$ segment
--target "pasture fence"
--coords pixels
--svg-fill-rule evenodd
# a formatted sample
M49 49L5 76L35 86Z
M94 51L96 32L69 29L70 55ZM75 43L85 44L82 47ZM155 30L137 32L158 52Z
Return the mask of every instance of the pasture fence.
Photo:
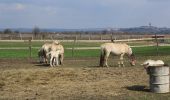
M0 49L1 53L0 54L0 58L33 58L37 58L37 53L39 48L46 42L52 42L52 38L51 40L32 40L32 38L27 38L29 39L15 40L0 40ZM74 40L58 40L62 42L60 43L64 45L66 58L69 57L73 58L84 57L99 57L100 53L100 44L107 42L110 42L110 40L79 40L76 38L72 39ZM115 40L113 41L116 42L121 42L128 43L132 48L136 49L135 52L140 55L142 54L146 55L146 54L150 55L151 54L156 56L158 55L162 55L162 54L166 55L170 54L161 50L167 50L167 48L163 49L161 49L162 47L160 46L165 46L169 47L170 45L169 43L170 39L168 38L143 38L131 39L127 38L129 39ZM137 48L141 47L145 49L148 49L149 46L153 48L150 49L154 51L149 51L143 51ZM165 39L163 43L161 39ZM149 52L147 53L144 52L145 52Z
M29 41L29 57L31 60L32 54L32 44L31 39L27 40Z
M30 38L32 38L32 40L57 40L55 39L60 40L74 40L76 37L76 40L108 40L115 39L113 40L128 39L134 39L145 38L152 37L152 34L147 35L139 34L133 34L119 33L115 34L117 33L109 33L105 34L99 33L87 33L89 34L83 33L65 33L65 34L58 32L59 33L53 32L55 33L41 33L35 36L33 35L35 34L29 33L18 33L4 34L0 34L0 40L26 40ZM170 35L166 35L166 37L170 37Z

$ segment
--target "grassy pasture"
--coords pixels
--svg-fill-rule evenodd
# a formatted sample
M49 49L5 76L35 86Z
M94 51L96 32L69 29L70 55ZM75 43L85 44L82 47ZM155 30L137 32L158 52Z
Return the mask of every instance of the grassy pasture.
M27 49L29 45L28 42L0 42L0 48L9 48L7 49L0 49L0 57L3 58L25 58L29 57L29 49ZM134 53L138 56L153 56L157 55L157 50L155 46L152 46L148 47L132 47ZM100 51L99 49L87 50L79 50L75 49L74 51L74 57L99 57L100 53ZM76 42L75 44L72 42L62 42L64 48L72 48L74 46L75 48L78 47L98 47L102 44L101 43L97 43L93 42L89 43L81 42ZM40 48L44 43L42 42L32 42L32 57L35 58L37 57L37 52L39 47ZM160 46L158 49L158 55L170 55L169 49L170 51L170 46ZM72 57L72 50L70 49L66 49L65 52L65 57ZM127 43L132 46L141 45L145 45L149 43L147 42L135 43L131 42L133 43ZM18 48L22 48L20 49L9 49L14 47ZM23 48L25 49L22 49Z

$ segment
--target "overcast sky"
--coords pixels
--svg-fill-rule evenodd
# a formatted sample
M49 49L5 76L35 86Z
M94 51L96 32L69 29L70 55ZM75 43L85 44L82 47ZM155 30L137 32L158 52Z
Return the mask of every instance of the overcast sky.
M146 26L151 22L153 26L164 27L170 27L170 0L0 0L0 28L31 28L35 26L42 28L67 28L71 29L84 28L109 28L107 27L114 28L131 27Z

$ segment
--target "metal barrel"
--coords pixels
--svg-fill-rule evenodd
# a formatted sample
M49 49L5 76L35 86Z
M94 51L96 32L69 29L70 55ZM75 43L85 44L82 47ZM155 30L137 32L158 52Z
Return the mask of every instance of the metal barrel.
M150 88L151 92L158 93L168 93L169 91L169 67L167 66L149 66L150 81Z

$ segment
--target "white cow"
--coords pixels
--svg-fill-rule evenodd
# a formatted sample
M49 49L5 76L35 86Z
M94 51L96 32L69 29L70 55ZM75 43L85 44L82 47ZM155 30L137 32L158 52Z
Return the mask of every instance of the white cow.
M43 44L41 48L40 48L38 52L38 56L40 61L40 63L45 63L43 62L48 63L48 60L46 54L51 51L51 43L46 43L44 44Z
M56 40L56 41L51 42L53 43L46 43L43 45L42 46L39 50L38 52L38 56L40 61L40 63L44 63L42 62L48 63L48 57L46 56L48 52L49 53L51 51L55 51L60 50L61 52L60 51L59 62L60 60L59 64L62 65L63 64L64 54L64 48L60 43L60 42Z
M135 56L132 51L131 47L129 45L122 43L124 44L120 43L105 43L101 45L101 49L100 62L100 66L104 67L103 66L109 67L108 66L107 61L109 57L110 54L115 55L113 56L117 55L115 56L120 56L120 61L118 63L120 67L121 65L124 66L123 59L124 55L127 55L128 56L130 60L130 64L133 66L134 66L136 61Z

